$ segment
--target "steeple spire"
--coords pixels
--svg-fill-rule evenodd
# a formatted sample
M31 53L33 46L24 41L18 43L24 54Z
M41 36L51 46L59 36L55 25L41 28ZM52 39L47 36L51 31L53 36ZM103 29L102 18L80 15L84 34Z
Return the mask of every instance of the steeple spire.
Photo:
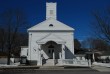
M57 18L56 14L57 16L57 8L56 10L57 6L57 3L51 3L53 2L49 3L46 3L46 19L52 18L55 19Z

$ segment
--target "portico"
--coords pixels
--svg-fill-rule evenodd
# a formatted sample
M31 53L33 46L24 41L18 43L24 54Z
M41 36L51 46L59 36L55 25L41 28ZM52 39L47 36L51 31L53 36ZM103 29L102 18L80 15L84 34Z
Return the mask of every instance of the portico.
M45 37L40 39L40 40L37 41L39 52L39 61L41 62L40 65L43 65L47 63L47 61L51 59L52 60L54 61L50 61L54 63L52 64L55 65L59 63L58 59L59 60L64 60L65 58L65 43L66 43L63 39L59 38L56 36L52 34L49 34L49 35Z

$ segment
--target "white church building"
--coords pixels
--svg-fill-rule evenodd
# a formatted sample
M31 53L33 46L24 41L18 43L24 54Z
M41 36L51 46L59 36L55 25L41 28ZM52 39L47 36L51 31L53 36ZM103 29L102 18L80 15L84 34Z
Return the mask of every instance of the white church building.
M28 63L33 63L39 66L48 65L52 66L59 65L73 64L76 57L75 58L74 51L74 28L71 27L57 20L57 3L55 3L49 2L51 3L46 3L46 20L28 29L29 37L29 42L27 47L22 47L21 50L21 57L24 56L26 56L28 61L30 62ZM80 59L79 59L80 61L78 62L85 64L85 65L87 64L88 66L87 61L84 57L82 57L83 61L82 59L82 63Z

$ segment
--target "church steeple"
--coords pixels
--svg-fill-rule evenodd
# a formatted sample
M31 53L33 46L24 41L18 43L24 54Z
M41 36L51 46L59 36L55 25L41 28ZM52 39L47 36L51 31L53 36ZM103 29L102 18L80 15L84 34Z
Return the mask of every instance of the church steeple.
M49 3L46 3L46 19L52 18L55 19L57 18L56 14L57 16L57 9L56 11L57 5L57 3L51 3L53 2Z

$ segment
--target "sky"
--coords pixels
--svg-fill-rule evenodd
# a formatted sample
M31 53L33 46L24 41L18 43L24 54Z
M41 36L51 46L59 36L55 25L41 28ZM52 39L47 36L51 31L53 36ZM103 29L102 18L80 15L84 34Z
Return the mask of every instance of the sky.
M97 10L102 11L106 10L106 8L110 7L110 0L0 0L0 13L1 13L6 10L9 9L14 9L18 8L24 11L28 17L28 21L29 21L31 26L33 26L45 20L46 18L46 2L57 2L57 19L62 22L75 29L74 35L76 36L74 37L81 41L84 40L89 37L92 36L92 31L93 33L91 26L90 26L92 22L94 19L93 14L92 16L92 12Z

